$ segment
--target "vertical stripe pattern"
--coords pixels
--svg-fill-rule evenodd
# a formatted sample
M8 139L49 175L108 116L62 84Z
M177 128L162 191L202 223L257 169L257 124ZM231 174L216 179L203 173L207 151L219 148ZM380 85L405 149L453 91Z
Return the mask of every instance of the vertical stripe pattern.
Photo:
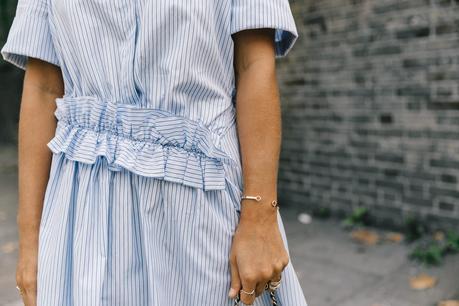
M57 129L54 137L48 144L53 156L40 225L37 294L37 306L120 306L199 305L213 306L234 305L227 295L230 284L229 255L232 237L239 220L242 188L242 172L235 117L235 77L233 69L233 41L231 35L245 29L270 27L275 29L275 57L285 57L299 36L287 0L19 0L15 17L6 42L1 51L3 59L25 70L28 57L38 58L61 67L65 88L64 96L56 100ZM281 306L307 306L291 261L283 273L283 283L276 293ZM270 306L268 292L256 299L255 306ZM278 215L279 226L288 250L282 218Z

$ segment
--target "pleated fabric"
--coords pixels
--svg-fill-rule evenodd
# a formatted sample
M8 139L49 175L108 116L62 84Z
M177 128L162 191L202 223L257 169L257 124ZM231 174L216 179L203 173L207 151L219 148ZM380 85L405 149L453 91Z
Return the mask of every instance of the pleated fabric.
M57 131L48 144L53 156L40 227L38 281L38 306L182 306L186 305L219 306L232 304L227 295L230 286L229 253L232 237L239 220L243 181L235 112L236 99L233 34L246 29L275 28L274 42L276 59L286 56L299 36L287 0L167 0L19 0L15 17L1 54L5 60L25 71L28 57L38 58L60 67L64 82L64 95L56 100ZM291 262L284 272L282 286L276 291L282 306L307 306ZM268 295L257 298L256 306L269 306ZM287 247L283 225L279 214L279 224Z
M232 239L240 217L240 207L237 200L238 193L228 185L228 191L217 190L206 192L201 189L138 175L126 170L110 171L106 159L98 157L93 165L69 160L61 153L53 155L50 180L46 192L39 237L38 287L37 306L97 305L102 306L188 305L214 306L233 305L233 301L226 296L230 287L230 267L228 261ZM280 305L299 306L307 305L291 261L283 272L283 282L277 293ZM262 296L256 297L255 306L271 306L267 290ZM282 219L278 213L278 225L288 251L288 244Z

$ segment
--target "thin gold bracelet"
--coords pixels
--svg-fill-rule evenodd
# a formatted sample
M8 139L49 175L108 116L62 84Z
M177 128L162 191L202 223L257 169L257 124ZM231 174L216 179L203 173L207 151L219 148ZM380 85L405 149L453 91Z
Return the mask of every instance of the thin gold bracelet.
M242 197L241 195L241 200L247 199L252 200L256 200L254 201L260 202L261 200L262 199L260 195L253 196L247 195L243 195ZM273 200L271 203L271 204L273 207L277 207L278 210L279 208L278 202L277 200Z

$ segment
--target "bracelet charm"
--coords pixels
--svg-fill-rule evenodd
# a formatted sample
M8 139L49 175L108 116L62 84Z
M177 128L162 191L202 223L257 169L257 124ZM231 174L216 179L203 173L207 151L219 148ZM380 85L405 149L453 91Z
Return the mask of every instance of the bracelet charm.
M241 200L247 199L252 200L256 200L254 201L260 202L261 200L261 196L259 195L253 196L247 195L243 195L242 197L241 195ZM277 207L278 210L279 208L278 202L277 200L273 200L271 203L271 204L273 207Z

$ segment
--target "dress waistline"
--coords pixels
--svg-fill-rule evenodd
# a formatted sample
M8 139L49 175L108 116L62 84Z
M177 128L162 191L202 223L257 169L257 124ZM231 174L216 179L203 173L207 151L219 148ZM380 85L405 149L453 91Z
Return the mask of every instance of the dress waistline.
M158 109L141 107L129 104L119 104L92 96L64 97L56 99L57 108L54 114L58 120L56 134L47 145L55 153L64 153L68 159L85 163L93 164L99 156L106 158L110 169L114 171L128 170L139 175L158 178L206 190L217 190L225 188L225 171L223 164L237 166L236 162L225 152L220 147L220 139L223 134L218 134L208 129L201 120L195 120L166 111ZM234 124L235 117L229 119L228 125Z

